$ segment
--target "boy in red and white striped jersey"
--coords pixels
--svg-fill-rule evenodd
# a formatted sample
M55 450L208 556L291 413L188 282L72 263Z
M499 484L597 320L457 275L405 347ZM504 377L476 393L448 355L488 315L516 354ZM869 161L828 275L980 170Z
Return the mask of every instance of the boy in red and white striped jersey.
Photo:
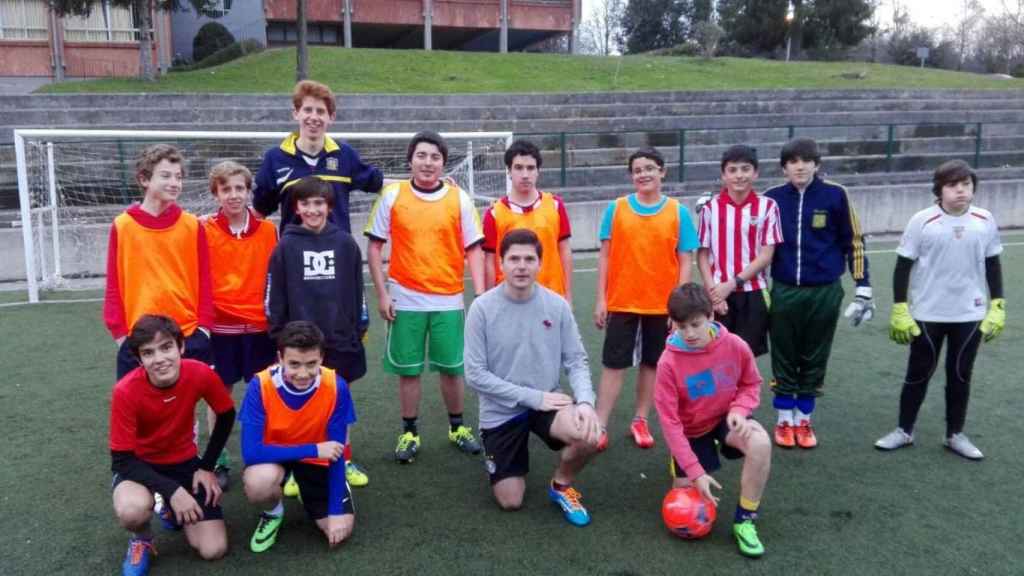
M757 150L745 145L735 145L724 151L721 162L722 188L718 195L702 207L699 218L699 240L698 265L704 285L712 299L716 319L747 342L756 356L767 353L768 306L766 269L773 259L774 245L783 242L777 205L772 199L756 194L754 187L758 174Z

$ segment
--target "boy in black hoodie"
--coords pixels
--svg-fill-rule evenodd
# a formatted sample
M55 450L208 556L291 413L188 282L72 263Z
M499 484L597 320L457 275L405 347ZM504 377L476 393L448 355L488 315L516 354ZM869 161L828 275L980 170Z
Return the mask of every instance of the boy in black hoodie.
M313 321L325 335L323 365L332 369L349 384L366 374L365 352L361 338L367 327L363 315L363 284L361 252L354 238L329 220L335 197L330 183L312 176L300 179L290 190L290 197L302 224L288 224L270 259L267 284L267 314L270 333L273 338L287 323L298 320ZM368 482L368 476L351 461L350 441L345 447L346 479L351 486L365 486ZM291 487L291 480L285 487L285 495L297 496L297 486Z

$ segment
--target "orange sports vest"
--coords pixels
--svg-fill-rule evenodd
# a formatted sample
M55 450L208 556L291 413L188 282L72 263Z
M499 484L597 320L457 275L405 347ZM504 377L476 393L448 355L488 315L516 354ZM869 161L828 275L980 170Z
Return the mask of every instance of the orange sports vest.
M629 205L627 197L619 197L616 202L611 234L606 297L608 311L644 314L667 314L667 301L671 291L678 285L680 265L678 255L679 231L680 224L678 200L669 197L658 214L647 216L638 215Z
M199 291L199 268L198 245L199 223L196 217L183 212L175 224L165 229L152 229L142 226L130 214L122 213L113 220L117 235L117 264L119 289L124 308L124 315L129 331L143 314L162 314L171 317L178 323L187 338L198 328Z
M413 192L410 181L402 181L391 214L392 247L389 270L389 276L403 287L429 294L449 295L462 293L464 289L464 265L465 257L461 217L460 190L452 185L441 200L432 202L419 199Z
M271 255L277 243L276 228L270 221L258 220L254 234L239 238L226 231L211 218L205 223L205 231L208 244L213 294L213 302L216 314L215 325L244 325L254 332L267 331L267 322L264 305L267 273Z
M293 410L283 401L277 392L268 368L258 374L262 401L265 413L264 443L291 446L303 444L316 444L328 440L327 427L336 405L338 391L337 387L336 372L322 366L319 387L299 410ZM331 464L327 459L307 458L301 462L323 466Z
M519 228L529 229L537 234L541 242L543 253L537 279L540 284L564 296L565 292L564 272L558 248L561 229L561 222L556 202L550 193L542 193L540 203L533 209L527 212L516 212L501 201L495 202L492 212L496 230L496 247L500 248L502 239L508 231ZM495 252L494 256L496 273L495 282L500 283L503 279L499 252Z

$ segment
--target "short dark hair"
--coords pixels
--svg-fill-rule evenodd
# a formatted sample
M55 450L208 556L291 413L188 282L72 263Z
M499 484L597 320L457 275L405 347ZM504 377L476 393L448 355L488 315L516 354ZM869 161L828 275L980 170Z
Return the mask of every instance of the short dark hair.
M543 247L537 234L531 230L522 228L518 228L510 231L503 236L499 249L499 257L503 259L508 250L514 245L531 245L535 247L536 253L538 260L542 258Z
M955 159L944 162L936 168L933 177L933 193L937 198L941 198L942 189L947 185L953 184L970 179L976 192L978 185L978 178L975 172L965 161L959 159Z
M635 160L642 158L646 158L655 162L659 168L664 169L665 167L665 160L661 153L652 147L646 147L637 150L630 155L627 162L627 168L629 172L632 172L632 165Z
M276 343L278 352L283 353L286 348L305 350L317 349L322 353L324 349L324 335L318 326L310 321L299 320L288 322L276 336Z
M330 183L315 176L306 176L301 179L290 187L290 196L293 210L296 209L299 201L317 197L323 198L328 205L329 209L333 209L335 198L333 187Z
M407 150L407 162L411 162L413 155L418 144L425 142L435 145L439 150L442 156L443 161L446 165L448 158L449 150L445 140L441 135L433 131L425 130L415 134L410 141Z
M176 321L169 317L162 315L147 314L140 317L133 326L126 340L130 351L137 359L139 355L139 348L151 342L160 334L164 334L174 340L180 349L184 344L184 335Z
M748 163L752 165L756 171L758 168L758 159L756 149L750 146L741 144L731 146L724 151L721 158L720 169L724 172L725 168L728 163Z
M790 162L799 159L807 161L811 161L816 164L821 164L821 157L815 140L808 138L795 138L786 143L782 148L780 154L780 164L784 167Z
M711 300L703 286L697 283L689 282L678 287L671 292L668 299L668 310L670 318L676 322L682 323L698 315L710 317L713 312Z
M538 169L542 166L542 157L539 148L533 142L526 140L515 140L504 153L504 161L507 168L511 168L513 161L516 156L530 156L534 158Z

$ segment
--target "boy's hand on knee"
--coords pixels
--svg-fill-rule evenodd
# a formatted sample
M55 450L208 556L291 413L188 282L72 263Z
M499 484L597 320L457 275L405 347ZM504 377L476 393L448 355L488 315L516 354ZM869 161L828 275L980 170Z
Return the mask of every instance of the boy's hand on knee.
M581 438L587 445L594 446L598 443L601 435L601 428L600 421L593 407L589 404L584 403L575 405L575 416L576 428L581 434Z
M203 520L203 511L193 496L183 487L179 487L172 495L170 502L171 507L175 515L178 524L186 525L190 525Z
M544 411L553 411L562 409L573 405L573 399L569 396L563 393L557 392L543 392L543 398L539 410Z
M205 490L205 504L208 506L215 506L219 504L222 493L222 490L214 473L210 471L199 469L193 474L193 485L192 490L193 494L198 494L200 485Z
M730 411L727 415L726 420L727 426L730 431L741 439L746 440L752 430L747 417L738 412Z
M344 445L336 441L327 441L316 444L317 453L317 457L321 459L325 459L333 463L338 461L342 456L344 448Z

